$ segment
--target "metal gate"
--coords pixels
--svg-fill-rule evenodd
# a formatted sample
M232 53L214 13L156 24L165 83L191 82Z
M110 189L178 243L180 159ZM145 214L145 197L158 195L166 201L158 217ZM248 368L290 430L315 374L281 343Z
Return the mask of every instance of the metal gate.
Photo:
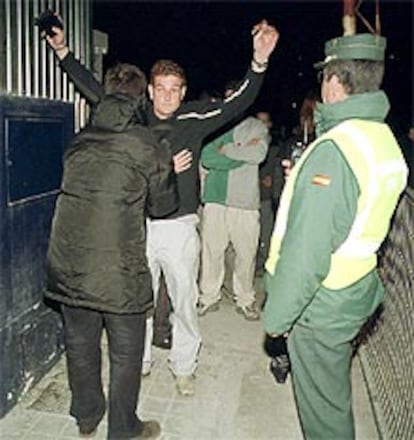
M92 64L92 47L91 4L89 0L0 0L0 43L0 79L0 93L17 96L50 99L73 103L75 111L75 130L77 131L84 125L87 118L87 107L84 99L77 93L65 74L60 69L53 52L40 37L38 29L34 24L34 20L42 11L49 9L58 13L61 17L63 22L68 45L79 60L89 68Z
M0 418L13 407L21 394L39 380L59 358L63 349L62 326L59 314L43 302L43 294L46 284L46 252L56 196L59 190L61 180L63 151L75 132L83 126L87 117L87 107L59 67L53 53L40 38L34 20L46 7L62 14L69 45L79 59L89 67L92 63L90 12L90 0L47 1L43 0L0 0L0 263Z

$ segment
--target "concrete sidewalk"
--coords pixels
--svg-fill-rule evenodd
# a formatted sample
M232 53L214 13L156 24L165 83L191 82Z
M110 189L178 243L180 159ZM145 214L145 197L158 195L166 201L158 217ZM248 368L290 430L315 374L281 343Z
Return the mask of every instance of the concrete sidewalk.
M200 320L203 342L197 373L196 392L195 397L182 397L177 394L173 378L167 367L167 351L154 348L155 362L150 376L143 379L138 412L142 419L157 419L162 425L162 439L167 440L297 440L302 439L294 402L290 378L284 385L277 384L268 370L268 360L261 348L263 334L260 322L249 322L236 312L231 300L223 298L218 311L209 313ZM69 396L64 359L62 359L20 402L9 414L0 421L0 440L23 440L66 440L78 438L77 425L68 414ZM354 407L358 440L374 440L378 437L357 358L353 366ZM106 422L104 418L95 439L106 439ZM104 360L104 377L108 377L108 365Z

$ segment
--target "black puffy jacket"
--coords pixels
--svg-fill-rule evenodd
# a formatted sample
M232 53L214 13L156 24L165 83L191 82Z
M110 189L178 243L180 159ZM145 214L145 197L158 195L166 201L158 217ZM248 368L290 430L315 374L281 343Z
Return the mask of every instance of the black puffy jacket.
M171 155L168 147L159 145L154 136L146 127L140 125L139 101L126 95L109 95L104 98L95 110L91 124L76 136L65 154L63 180L54 215L48 253L48 286L46 297L68 305L115 313L142 313L153 306L151 279L146 257L146 216L161 217L174 211L178 206L175 178L171 165Z

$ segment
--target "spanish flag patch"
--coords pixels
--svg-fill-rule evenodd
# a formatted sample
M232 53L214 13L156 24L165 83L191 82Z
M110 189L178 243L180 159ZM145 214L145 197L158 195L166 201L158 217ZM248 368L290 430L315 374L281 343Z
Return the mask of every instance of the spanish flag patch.
M329 186L331 182L331 177L326 175L325 175L318 174L314 176L312 180L312 184L322 186Z

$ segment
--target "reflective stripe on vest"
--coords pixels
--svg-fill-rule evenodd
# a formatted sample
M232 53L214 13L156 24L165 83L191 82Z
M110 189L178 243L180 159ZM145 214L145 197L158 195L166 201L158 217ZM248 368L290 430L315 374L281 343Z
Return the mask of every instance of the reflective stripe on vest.
M323 141L331 140L339 147L349 164L357 180L360 189L356 217L348 237L340 247L332 254L330 270L322 284L328 288L337 289L350 285L364 276L376 266L377 262L376 252L387 234L389 223L407 179L407 168L398 145L392 132L386 124L369 121L349 120L340 124L316 140L308 147L300 160L292 170L282 195L270 247L269 257L266 263L266 268L269 273L274 273L279 255L280 245L286 230L288 214L296 178L308 155L317 147L323 147Z

